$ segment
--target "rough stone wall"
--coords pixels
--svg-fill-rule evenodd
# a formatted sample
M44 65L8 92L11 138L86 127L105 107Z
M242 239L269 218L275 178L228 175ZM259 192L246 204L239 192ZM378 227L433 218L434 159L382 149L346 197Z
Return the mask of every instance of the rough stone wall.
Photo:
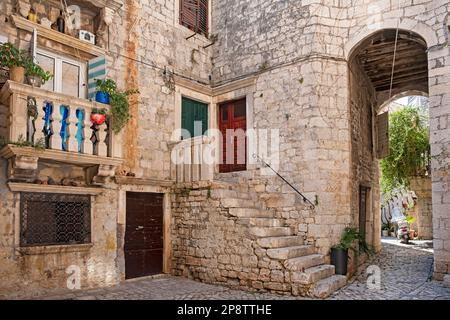
M80 268L80 284L83 289L117 284L118 280L118 274L116 263L117 248L116 248L117 194L116 190L107 190L100 196L95 197L92 202L93 217L92 221L92 247L87 250L81 249L66 253L63 248L49 253L49 249L42 249L41 253L27 254L20 251L19 246L15 241L16 231L14 227L16 217L15 214L20 204L19 196L10 192L6 187L5 168L7 160L1 160L0 183L5 186L0 190L0 276L2 280L0 284L0 298L12 298L37 296L50 293L62 292L67 290L67 281L70 274L66 273L67 267L76 266Z
M413 177L411 181L410 189L414 191L417 196L417 201L415 213L416 221L413 225L413 228L418 231L418 237L422 239L433 239L432 209L432 200L431 179L428 177Z
M178 4L178 0L169 0L135 1L127 0L124 7L116 14L110 29L108 76L116 79L119 88L126 89L139 88L140 94L133 97L130 108L133 117L124 133L123 145L126 162L124 168L128 171L135 173L137 177L147 177L157 179L170 179L170 155L167 144L171 139L171 134L175 127L175 94L168 89L163 77L164 68L177 74L197 82L208 83L211 66L210 56L211 48L203 49L203 47L211 43L205 37L198 35L186 40L188 36L193 35L191 31L179 25L175 8Z
M252 281L258 281L260 271L258 267L258 260L251 241L245 233L246 227L236 223L236 219L232 219L225 208L221 208L219 201L208 198L212 191L206 188L202 189L181 191L173 197L173 248L174 274L188 277L210 283L224 283L237 287L248 287ZM270 277L270 270L266 276Z
M366 228L366 241L370 244L375 246L378 251L379 247L379 235L381 230L375 222L379 218L380 206L379 174L378 161L375 156L374 150L375 146L373 122L374 118L373 111L376 104L376 93L356 58L352 60L349 65L350 85L350 98L351 144L352 148L351 157L351 173L352 177L351 181L351 210L354 222L359 226L360 198L360 186L369 187L370 189L367 199Z
M132 1L126 0L122 8L117 11L107 34L107 63L108 77L114 79L121 90L139 88L140 94L132 98L130 107L133 117L123 135L123 147L125 160L124 169L135 173L137 177L157 179L170 179L170 155L167 145L175 125L175 94L169 88L173 83L173 78L164 79L163 72L165 68L174 73L197 82L208 83L211 68L210 53L211 49L202 49L211 42L199 34L187 40L185 39L193 33L179 24L175 9L178 4L178 0ZM31 294L42 294L48 291L66 287L66 268L72 264L81 266L81 282L82 288L112 285L123 279L123 225L117 227L118 206L119 196L114 184L109 185L101 196L96 196L93 205L93 246L87 251L76 253L63 253L22 256L18 255L13 241L16 231L13 226L14 211L19 204L13 194L8 190L4 175L0 182L1 195L0 200L0 274L2 281L0 288L0 296ZM10 42L23 49L28 49L31 35L27 32L17 30L10 22L8 16L14 12L13 0L1 0L0 5L0 34L7 36ZM67 53L62 46L48 41L41 41L39 45L61 50ZM2 160L0 164L1 172L6 172L6 161ZM141 190L135 186L129 186L128 191ZM0 120L0 130L4 125ZM3 105L0 110L7 109Z
M348 172L350 147L348 143L349 125L347 118L346 91L347 85L345 62L332 61L318 57L292 65L274 69L258 76L254 98L255 127L259 129L267 128L280 130L280 163L278 171L292 183L312 201L317 197L318 205L312 214L315 220L308 224L308 236L312 237L319 253L328 254L330 246L337 242L345 225L351 222L348 198L350 197ZM273 191L290 192L290 187L275 177L280 188ZM289 207L289 203L280 203L280 208ZM324 69L328 73L321 73Z
M223 200L230 200L228 192L238 192L240 197L244 194L249 195L251 199L264 202L264 195L268 194L261 186L262 179L258 179L254 189L248 187L244 184L228 189L215 183L190 185L188 188L179 186L172 198L172 212L173 226L172 231L173 243L173 274L209 283L225 285L243 290L258 291L269 291L284 294L305 294L307 288L290 282L291 272L284 267L281 261L270 259L265 249L259 246L254 235L250 232L248 219L238 218L230 214L230 209L223 204ZM309 211L304 204L291 205L290 211L285 210L281 212L275 208L268 207L264 210L271 210L276 218L282 219L294 230L294 235L302 235L308 244L306 232L291 223L298 223Z
M0 284L0 297L13 297L38 295L57 290L67 290L67 278L66 269L70 266L74 265L79 267L81 272L81 288L89 288L116 284L118 279L115 260L117 251L116 244L116 231L115 224L116 218L117 197L114 190L106 190L102 195L95 198L92 203L93 211L92 247L88 250L81 250L77 252L69 252L57 251L53 253L29 254L21 253L15 240L18 230L15 230L15 214L20 204L18 195L10 192L6 184L6 175L7 161L3 159L0 162L0 276L2 280ZM28 49L31 36L27 33L15 29L9 22L7 18L13 11L13 1L5 0L0 2L0 26L1 34L7 36L9 41L23 49ZM1 106L2 113L1 118L2 135L6 135L7 106Z
M429 92L430 96L431 134L433 161L433 221L435 244L435 269L437 278L448 272L450 257L449 201L448 177L449 173L449 127L448 123L449 103L448 91L449 86L448 71L450 61L448 48L444 45L449 42L448 21L449 3L445 0L400 0L400 7L396 1L309 0L305 1L231 1L214 3L214 32L219 35L214 51L213 82L220 83L254 74L258 75L254 106L257 127L278 127L285 113L316 112L320 111L313 121L321 126L311 130L311 137L304 136L302 126L294 126L295 135L287 135L285 126L281 128L282 142L281 149L289 149L290 157L283 150L280 155L283 173L294 168L295 175L302 178L293 178L294 183L303 187L316 186L311 190L319 196L318 217L330 212L327 222L339 229L339 224L356 223L350 204L355 202L351 179L353 166L350 150L351 141L350 127L353 120L349 105L350 98L347 65L351 52L361 40L380 29L397 27L416 32L427 41L430 72ZM308 92L294 87L289 73L297 73L300 65L314 65L314 74L320 76L310 80L306 75L303 84L314 89ZM379 218L373 217L373 236L375 244L380 233ZM289 137L305 146L313 144L312 152L308 149L306 153L299 147L288 143ZM374 185L372 199L374 204L378 201L376 194L377 176L374 172L370 181ZM314 227L321 235L329 228L318 219ZM323 252L331 244L336 242L338 237L332 236L323 240ZM310 157L315 160L310 161L310 167L299 168ZM297 124L305 118L301 118L292 117ZM375 205L373 215L379 215ZM323 185L315 186L319 179ZM272 96L275 102L266 101ZM333 74L335 67L340 71ZM264 78L267 84L262 86ZM281 63L289 64L286 68ZM274 87L279 89L274 94ZM313 62L315 58L322 61ZM297 95L300 90L303 94Z

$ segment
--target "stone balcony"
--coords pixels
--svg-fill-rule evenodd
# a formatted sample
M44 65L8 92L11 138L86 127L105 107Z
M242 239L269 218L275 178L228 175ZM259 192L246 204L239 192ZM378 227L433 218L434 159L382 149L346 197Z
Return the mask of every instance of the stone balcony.
M181 183L207 181L212 181L214 176L214 171L215 163L217 163L216 154L214 147L214 138L203 136L200 136L180 141L172 141L169 145L171 156L171 179L177 183Z
M77 168L78 172L82 172L85 185L102 185L106 182L108 177L114 177L116 168L122 163L121 135L112 133L106 122L102 125L93 125L90 120L90 114L94 108L105 109L109 110L110 106L26 85L8 81L2 88L0 92L0 102L7 119L5 125L2 129L2 134L8 143L0 149L0 156L9 160L8 178L10 182L22 182L33 183L39 179L42 168L66 166L65 172L72 171L71 167ZM32 109L37 110L37 116L33 115Z

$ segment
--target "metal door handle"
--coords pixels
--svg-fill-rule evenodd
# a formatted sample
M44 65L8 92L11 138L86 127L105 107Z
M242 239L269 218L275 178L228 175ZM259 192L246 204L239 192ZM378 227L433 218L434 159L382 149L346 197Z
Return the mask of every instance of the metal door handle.
M136 231L140 231L140 230L144 229L144 226L138 226L136 229Z

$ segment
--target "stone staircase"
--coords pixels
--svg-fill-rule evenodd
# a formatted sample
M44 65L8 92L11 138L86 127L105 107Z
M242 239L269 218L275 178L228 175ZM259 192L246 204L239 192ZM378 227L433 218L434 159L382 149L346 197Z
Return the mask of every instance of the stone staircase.
M291 284L291 294L321 298L325 298L345 285L347 281L346 276L335 275L335 267L325 263L325 256L321 254L316 254L313 245L305 245L303 237L295 235L294 230L286 225L284 219L275 218L273 211L264 208L256 193L251 191L246 184L228 180L229 181L221 181L222 188L213 190L213 198L220 200L223 207L228 209L230 215L237 218L237 223L247 225L249 237L254 241L254 245L265 251L266 257L273 261L281 263L284 269L286 282Z

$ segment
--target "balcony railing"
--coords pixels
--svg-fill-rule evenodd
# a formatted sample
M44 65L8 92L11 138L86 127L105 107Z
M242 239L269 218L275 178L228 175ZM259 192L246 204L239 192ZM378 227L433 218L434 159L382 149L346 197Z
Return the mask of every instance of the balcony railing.
M211 138L203 136L193 138L176 142L171 143L171 179L176 181L178 183L188 182L207 181L213 180L214 172L215 155Z
M91 111L95 108L108 110L110 106L33 87L26 85L8 81L0 92L0 100L3 105L9 108L9 121L7 121L7 139L13 143L25 139L30 144L44 143L47 149L102 157L121 158L122 154L120 138L111 131L106 122L101 125L93 125L90 120ZM33 111L37 111L37 116Z

